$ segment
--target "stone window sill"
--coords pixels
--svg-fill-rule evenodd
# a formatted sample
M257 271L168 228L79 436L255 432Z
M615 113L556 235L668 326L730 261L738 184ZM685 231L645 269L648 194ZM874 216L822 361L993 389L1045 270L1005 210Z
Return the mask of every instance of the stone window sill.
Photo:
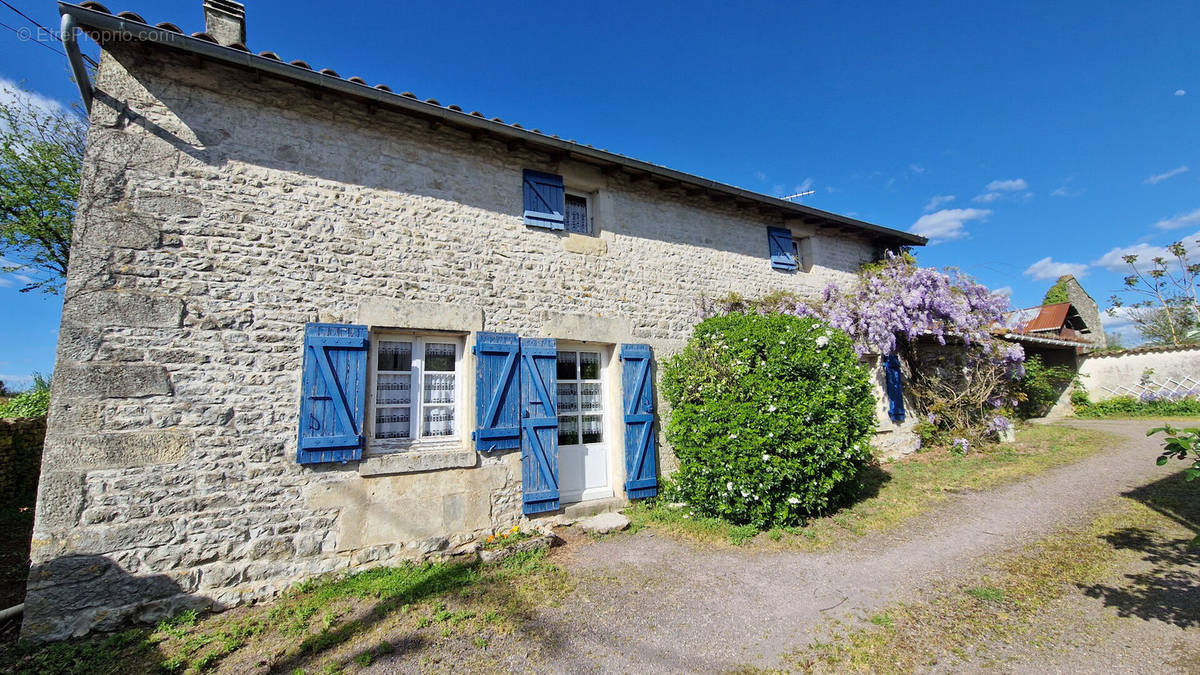
M359 474L365 477L423 472L447 469L475 467L477 463L477 454L473 448L453 447L452 448L420 449L367 457L359 463Z

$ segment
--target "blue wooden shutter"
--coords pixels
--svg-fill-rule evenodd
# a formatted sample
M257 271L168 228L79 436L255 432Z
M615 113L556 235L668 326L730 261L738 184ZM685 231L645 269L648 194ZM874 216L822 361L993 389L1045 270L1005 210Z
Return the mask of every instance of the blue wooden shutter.
M513 449L520 447L520 411L519 340L517 335L512 333L478 332L476 338L475 354L476 358L476 430L473 435L477 450L486 451Z
M561 176L525 169L524 174L524 220L526 225L559 230L564 230L564 203L565 197L563 180Z
M557 392L556 366L557 362L557 348L555 339L521 338L520 344L521 382L520 386L523 511L527 515L559 510L559 498Z
M769 250L772 267L777 269L794 270L798 267L792 240L791 230L771 227L768 231Z
M649 346L644 344L625 344L621 346L623 407L625 427L626 493L629 499L652 497L657 494L657 479L654 426L655 406L651 368L651 351Z
M900 361L897 354L893 353L886 358L885 365L885 370L887 389L887 393L889 400L889 417L895 422L903 422L906 416L903 399L903 382Z
M298 447L298 462L303 464L360 460L362 456L367 366L368 331L367 326L311 323L305 326L304 349Z

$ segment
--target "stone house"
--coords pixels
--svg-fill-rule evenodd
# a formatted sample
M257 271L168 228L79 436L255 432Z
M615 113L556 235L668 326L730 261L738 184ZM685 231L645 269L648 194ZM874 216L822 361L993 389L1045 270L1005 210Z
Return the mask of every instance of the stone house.
M91 123L64 307L39 495L23 635L42 641L159 617L193 606L225 607L268 597L300 578L331 571L468 551L481 536L499 529L614 508L653 493L676 461L658 441L655 362L679 349L694 325L701 296L762 295L776 289L813 294L889 249L924 244L924 238L732 187L427 100L245 47L244 9L234 1L205 0L205 31L193 34L128 13L114 15L97 3L61 4L65 43L78 72ZM76 28L101 43L101 63L90 81L77 58Z
M1054 288L1063 291L1060 295L1068 300L1013 311L1006 314L1002 325L996 326L995 332L1007 340L1021 344L1025 350L1027 357L1038 356L1049 366L1066 366L1077 371L1082 356L1092 351L1105 349L1107 341L1098 305L1073 276L1065 275L1057 281Z

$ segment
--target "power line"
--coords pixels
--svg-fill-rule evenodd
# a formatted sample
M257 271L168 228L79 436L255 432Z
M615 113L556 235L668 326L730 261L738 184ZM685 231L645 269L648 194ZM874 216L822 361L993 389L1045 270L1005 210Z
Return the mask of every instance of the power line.
M46 34L50 35L60 42L62 42L62 38L58 33L47 28L5 0L0 0L0 3L20 16L38 28ZM39 40L31 40L54 51L66 58L66 54L53 48ZM94 67L99 66L94 60L85 54L80 54L83 58ZM28 36L23 36L18 30L4 24L0 24L16 33L20 37L28 38Z
M65 53L43 42L35 40L29 40L27 35L23 34L20 30L6 24L0 22L0 27L10 30L20 38L21 38L21 42L32 42L45 48L61 56L66 57Z

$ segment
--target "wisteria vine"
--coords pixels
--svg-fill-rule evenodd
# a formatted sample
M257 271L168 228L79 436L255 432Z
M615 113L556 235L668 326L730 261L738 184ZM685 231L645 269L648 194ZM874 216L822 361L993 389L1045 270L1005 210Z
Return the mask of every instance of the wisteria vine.
M816 317L851 335L859 355L898 353L906 363L912 385L909 390L928 423L941 431L980 437L996 431L998 419L1008 422L1003 413L1016 404L1014 383L1024 376L1024 351L1020 345L1007 342L992 333L1008 306L1008 300L957 271L919 267L911 256L889 254L884 260L865 267L849 289L830 284L819 299L807 299L780 292L754 302L737 297L702 302L701 315L738 311L774 312ZM933 344L956 347L952 350L928 349Z

